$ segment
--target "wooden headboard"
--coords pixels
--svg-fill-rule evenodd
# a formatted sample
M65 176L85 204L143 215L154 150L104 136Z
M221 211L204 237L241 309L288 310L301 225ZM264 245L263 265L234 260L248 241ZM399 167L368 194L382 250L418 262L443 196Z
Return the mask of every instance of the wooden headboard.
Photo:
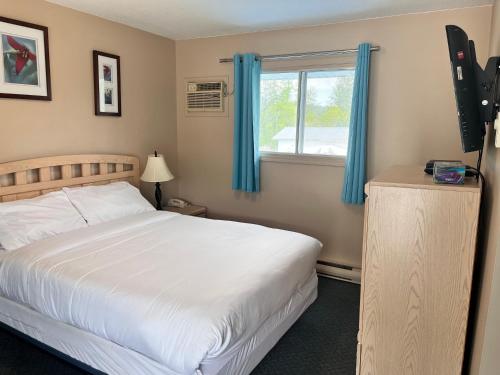
M10 162L0 164L0 202L5 202L31 198L53 191L59 190L65 187L69 187L105 184L118 181L128 181L135 186L139 186L139 161L136 157L124 155L65 155Z

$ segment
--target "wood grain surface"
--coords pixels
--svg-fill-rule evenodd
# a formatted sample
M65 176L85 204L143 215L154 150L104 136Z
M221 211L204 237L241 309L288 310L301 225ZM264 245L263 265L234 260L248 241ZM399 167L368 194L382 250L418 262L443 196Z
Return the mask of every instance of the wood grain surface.
M423 179L425 186L408 186L407 182L397 183L396 177L394 182L369 183L367 187L368 196L366 216L363 262L357 373L363 375L454 375L461 374L470 297L480 199L480 190L477 184L458 189L450 189L428 184L428 179Z
M139 161L136 157L125 155L106 155L97 154L93 155L65 155L11 162L0 164L0 202L5 202L31 198L67 187L82 186L104 184L117 181L128 181L136 186L139 186Z

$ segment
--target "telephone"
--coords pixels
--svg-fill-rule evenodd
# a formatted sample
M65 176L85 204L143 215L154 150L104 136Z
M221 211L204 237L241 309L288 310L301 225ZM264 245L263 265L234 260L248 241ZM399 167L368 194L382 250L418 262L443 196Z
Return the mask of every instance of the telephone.
M173 207L183 208L191 205L189 202L180 198L171 198L167 200L167 205Z

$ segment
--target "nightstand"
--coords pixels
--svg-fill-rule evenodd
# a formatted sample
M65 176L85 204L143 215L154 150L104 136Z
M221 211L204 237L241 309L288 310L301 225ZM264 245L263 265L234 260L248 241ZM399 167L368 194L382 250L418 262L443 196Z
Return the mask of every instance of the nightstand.
M202 206L193 205L189 205L189 206L183 208L168 206L164 207L164 210L179 213L185 215L203 217L207 217L207 208Z

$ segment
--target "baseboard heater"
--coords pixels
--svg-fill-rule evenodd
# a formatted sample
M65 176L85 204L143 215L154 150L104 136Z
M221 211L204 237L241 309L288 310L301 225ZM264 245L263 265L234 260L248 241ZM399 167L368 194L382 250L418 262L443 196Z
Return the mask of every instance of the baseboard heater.
M333 278L358 284L360 284L361 278L361 269L354 267L335 263L324 261L317 261L317 265L316 267L318 274L324 276Z

